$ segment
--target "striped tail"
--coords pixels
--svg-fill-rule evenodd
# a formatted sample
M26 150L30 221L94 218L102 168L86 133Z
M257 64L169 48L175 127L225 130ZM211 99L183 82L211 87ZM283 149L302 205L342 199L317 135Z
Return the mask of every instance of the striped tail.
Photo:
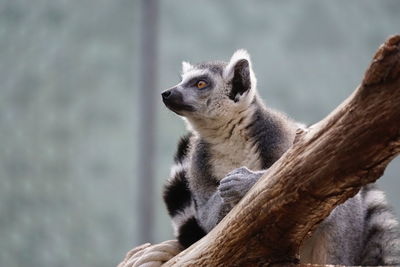
M168 212L172 219L172 224L174 229L174 233L180 244L186 248L200 239L206 234L205 232L199 224L195 216L195 204L188 182L188 154L190 147L190 142L191 134L186 135L188 136L183 137L179 143L177 152L174 158L175 164L172 166L170 178L164 187L163 197L167 207Z
M361 190L366 211L365 214L365 222L364 235L365 237L364 246L361 258L361 265L367 265L371 266L382 265L400 265L400 226L391 208L387 202L384 193L374 185L368 185Z

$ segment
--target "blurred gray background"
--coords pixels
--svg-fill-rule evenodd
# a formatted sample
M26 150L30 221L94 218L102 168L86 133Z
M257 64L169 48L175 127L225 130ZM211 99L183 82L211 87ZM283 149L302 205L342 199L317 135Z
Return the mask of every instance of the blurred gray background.
M124 0L0 0L0 266L14 267L33 266L115 266L129 249L140 243L139 232L141 220L138 179L138 160L143 152L139 147L139 122L144 115L139 107L143 97L140 91L141 49L143 6L140 1ZM204 1L166 0L160 2L158 10L158 60L154 80L157 84L154 100L156 117L154 162L150 162L155 178L153 193L147 197L154 200L154 210L147 210L155 223L149 231L149 241L158 242L172 237L172 231L161 197L162 183L168 176L176 141L186 131L182 120L164 107L159 96L160 92L178 82L182 59L194 62L215 59L228 60L235 49L246 48L252 56L254 68L259 81L259 90L268 105L283 111L295 119L310 124L323 118L351 93L359 83L377 47L390 35L400 32L400 1L305 1ZM380 182L396 210L400 214L399 180L400 160L396 159L390 165Z

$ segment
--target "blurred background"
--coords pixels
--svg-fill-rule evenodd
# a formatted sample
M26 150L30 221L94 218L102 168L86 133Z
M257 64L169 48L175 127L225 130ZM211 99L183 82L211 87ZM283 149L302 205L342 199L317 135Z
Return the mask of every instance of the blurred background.
M390 35L400 32L400 1L372 1L259 1L109 0L0 0L0 266L14 267L33 266L115 266L130 248L146 241L157 242L172 238L172 231L161 196L162 184L168 176L176 141L186 131L182 120L164 107L159 93L178 82L182 59L191 62L219 59L228 60L236 49L245 48L250 52L259 83L259 90L267 105L283 111L297 120L311 124L323 118L353 92L359 83L377 47ZM395 159L380 181L396 211L400 215L400 159Z

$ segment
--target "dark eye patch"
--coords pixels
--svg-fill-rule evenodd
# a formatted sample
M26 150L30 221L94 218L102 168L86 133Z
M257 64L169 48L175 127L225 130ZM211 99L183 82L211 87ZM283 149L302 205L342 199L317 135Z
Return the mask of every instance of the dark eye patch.
M196 87L196 85L200 80L204 81L208 84L207 87L210 87L212 85L211 80L207 75L201 75L203 76L198 76L193 78L186 82L183 86L186 87Z

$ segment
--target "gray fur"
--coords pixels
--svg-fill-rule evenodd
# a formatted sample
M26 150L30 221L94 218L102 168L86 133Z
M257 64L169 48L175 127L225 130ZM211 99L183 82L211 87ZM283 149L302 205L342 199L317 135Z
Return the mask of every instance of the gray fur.
M193 133L185 160L186 165L179 168L185 168L189 188L192 195L193 204L177 214L173 219L176 229L179 229L179 223L186 220L181 218L195 218L202 229L208 232L217 224L267 170L292 144L297 130L300 125L278 112L265 107L257 93L255 76L247 52L240 50L233 55L230 63L210 62L194 65L183 63L182 82L168 90L179 94L180 98L170 99L163 95L164 101L171 110L184 117L189 129ZM371 265L400 264L400 241L399 224L390 210L382 193L374 187L365 187L355 196L336 208L318 227L312 236L305 241L301 248L301 262L320 264L337 264L352 265L367 264ZM196 88L196 79L206 80L208 86L203 89ZM246 78L245 82L239 81Z
M222 76L224 68L226 67L227 63L222 61L213 61L211 62L206 62L200 63L195 65L195 68L200 69L204 69L209 70L214 73L219 75Z
M236 205L242 198L251 188L266 171L260 171L254 172L245 167L241 167L236 169L231 172L224 178L220 182L218 187L218 191L224 203L230 204L232 206Z

